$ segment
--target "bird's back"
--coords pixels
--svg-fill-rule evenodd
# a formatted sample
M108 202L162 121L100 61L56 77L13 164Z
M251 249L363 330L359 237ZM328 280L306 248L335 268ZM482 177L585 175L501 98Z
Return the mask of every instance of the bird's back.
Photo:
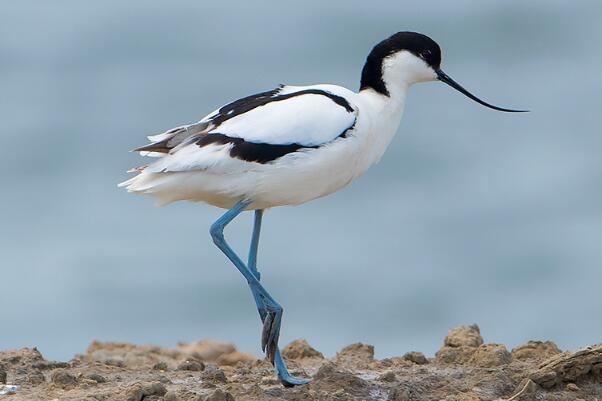
M196 123L175 128L158 135L149 137L151 143L136 150L145 155L159 157L153 162L137 169L138 175L121 184L131 192L154 195L163 204L178 200L200 201L226 208L243 197L253 199L256 208L302 203L337 190L354 178L354 158L358 151L357 131L358 119L358 94L336 85L315 85L311 86L283 86L234 101L220 108Z

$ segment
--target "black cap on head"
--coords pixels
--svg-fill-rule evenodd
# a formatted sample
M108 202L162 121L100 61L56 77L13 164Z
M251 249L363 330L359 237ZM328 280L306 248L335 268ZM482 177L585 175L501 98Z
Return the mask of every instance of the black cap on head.
M411 32L399 32L382 41L374 47L368 56L362 71L360 90L371 88L377 92L389 97L389 93L382 76L382 70L383 60L389 56L403 50L407 51L420 58L429 66L432 68L438 80L445 83L475 101L487 107L498 111L509 112L524 112L527 110L521 110L507 109L492 105L478 98L463 87L442 71L440 67L441 61L441 50L438 44L427 36L419 33Z
M438 44L426 35L414 32L399 32L377 44L372 50L368 56L362 71L361 84L360 89L372 88L378 92L387 95L389 94L382 77L382 63L385 58L401 50L405 50L410 52L422 59L435 70L439 69L441 62L441 50Z

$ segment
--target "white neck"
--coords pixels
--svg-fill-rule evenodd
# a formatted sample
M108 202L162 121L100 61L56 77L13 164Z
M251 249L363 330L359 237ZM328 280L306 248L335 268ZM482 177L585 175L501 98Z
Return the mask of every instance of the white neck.
M379 120L388 119L400 120L402 116L409 87L409 85L390 87L388 96L377 92L372 89L364 89L358 93L373 116L378 118Z
M409 85L388 88L389 96L381 94L370 88L362 90L358 93L362 106L358 121L363 127L362 132L367 132L363 139L362 154L359 168L362 172L370 166L378 162L387 148L399 127L404 109L406 96Z

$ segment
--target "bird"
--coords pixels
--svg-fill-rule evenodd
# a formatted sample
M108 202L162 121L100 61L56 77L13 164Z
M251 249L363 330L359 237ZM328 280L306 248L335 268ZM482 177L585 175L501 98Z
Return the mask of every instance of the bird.
M275 207L301 204L334 193L349 184L380 160L399 127L409 89L414 84L433 81L443 82L478 103L491 109L506 112L526 112L498 107L481 100L455 81L441 69L441 47L425 34L403 31L398 32L376 44L369 53L362 68L359 90L355 91L331 83L302 86L280 85L273 89L238 99L221 107L195 123L180 126L147 138L151 143L133 150L144 156L156 157L148 164L132 170L138 174L118 185L135 194L147 194L156 198L159 206L182 200L208 204L227 210L210 227L209 232L214 243L246 279L262 321L261 346L281 383L287 387L309 383L310 379L291 375L278 347L283 309L262 284L257 264L258 247L264 211ZM254 211L254 218L247 263L230 246L224 237L224 228L244 211Z

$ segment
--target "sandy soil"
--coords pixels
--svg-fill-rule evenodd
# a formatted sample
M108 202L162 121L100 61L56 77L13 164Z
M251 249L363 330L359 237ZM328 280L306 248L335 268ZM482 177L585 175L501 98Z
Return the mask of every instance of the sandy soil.
M118 343L93 342L84 355L78 355L68 362L54 362L45 360L38 350L29 348L0 352L0 395L1 400L68 400L89 401L98 400L159 401L298 400L344 401L361 400L404 401L424 400L469 401L504 399L513 401L542 400L593 401L602 400L602 343L574 352L561 352L553 342L531 342L509 351L502 344L485 344L476 325L453 328L445 338L444 344L434 358L429 359L419 352L409 352L402 356L378 360L374 358L374 347L363 344L353 344L344 348L333 358L327 359L303 340L296 340L282 351L292 371L297 375L314 377L310 385L284 389L275 378L270 364L251 355L238 352L232 344L207 340L178 346L174 349Z

